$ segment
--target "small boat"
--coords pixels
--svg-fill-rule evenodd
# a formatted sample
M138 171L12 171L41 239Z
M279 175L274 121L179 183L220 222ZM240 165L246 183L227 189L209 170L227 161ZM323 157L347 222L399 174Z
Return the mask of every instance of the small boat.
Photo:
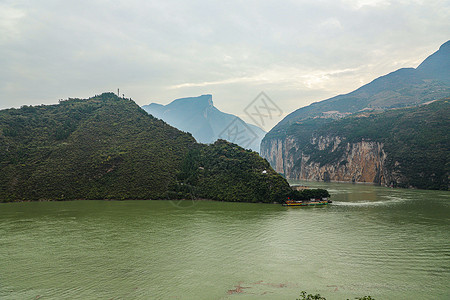
M328 198L323 198L321 199L300 200L288 200L283 204L281 205L286 206L320 206L327 205L330 203L332 203L332 201L327 199Z

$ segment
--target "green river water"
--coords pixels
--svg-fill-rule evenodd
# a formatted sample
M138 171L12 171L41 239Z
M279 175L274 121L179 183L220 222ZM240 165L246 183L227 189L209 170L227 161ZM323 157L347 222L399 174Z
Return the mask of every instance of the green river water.
M287 208L279 205L217 202L207 201L177 203L166 201L89 201L14 203L0 204L0 299L296 299L302 290L312 293L319 293L329 299L353 299L358 296L370 295L376 299L450 299L450 192L395 189L367 185L308 183L309 186L328 188L334 203L326 207L306 208Z

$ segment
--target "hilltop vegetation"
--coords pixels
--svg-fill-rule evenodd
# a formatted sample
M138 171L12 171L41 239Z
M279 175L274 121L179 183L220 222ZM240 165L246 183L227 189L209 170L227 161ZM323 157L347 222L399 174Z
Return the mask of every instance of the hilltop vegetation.
M227 201L248 201L271 202L275 199L280 199L289 188L288 183L271 169L267 162L256 154L231 143L222 142L209 146L196 143L194 138L149 115L131 100L120 98L110 92L86 100L74 99L63 101L58 105L30 107L26 105L20 109L0 110L0 201L38 200L101 199L169 199L187 196L183 177L193 153L201 153L201 161L195 163L202 164L207 175L190 184L202 197ZM264 169L270 174L261 180L258 171ZM237 178L245 178L246 182L240 183Z
M242 148L235 144L232 144L224 140L219 140L211 145L201 145L190 150L185 159L178 177L178 185L182 184L190 188L185 192L190 192L198 197L219 200L255 202L281 202L285 200L287 195L290 191L289 186L285 184L285 180L271 168L268 162L260 157L257 153Z

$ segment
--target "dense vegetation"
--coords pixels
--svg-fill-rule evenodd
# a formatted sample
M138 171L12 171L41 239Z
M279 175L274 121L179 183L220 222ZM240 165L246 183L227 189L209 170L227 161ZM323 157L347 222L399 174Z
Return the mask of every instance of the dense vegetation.
M149 115L130 100L121 98L112 93L106 93L86 100L74 99L63 101L58 105L30 107L26 105L20 109L0 110L0 201L90 199L168 199L191 196L193 191L196 197L230 201L272 202L283 198L289 188L288 183L271 169L267 162L255 153L223 141L210 146L198 144L190 134L182 132Z
M297 191L299 190L294 190L289 193L289 199L294 200L302 200L319 199L331 197L328 191L324 189L303 189L305 190Z
M208 145L200 145L190 150L185 159L178 177L178 187L185 186L185 192L191 193L197 197L231 201L262 202L282 202L290 191L289 186L285 184L285 180L271 168L268 162L260 157L257 153L250 150L246 150L236 145L223 140L218 140L214 144ZM186 197L182 192L178 197Z
M301 297L296 299L299 300L325 300L327 299L319 294L308 294L304 291L302 291L299 297ZM375 300L375 298L373 298L370 296L365 296L361 297L358 297L354 299L361 300Z

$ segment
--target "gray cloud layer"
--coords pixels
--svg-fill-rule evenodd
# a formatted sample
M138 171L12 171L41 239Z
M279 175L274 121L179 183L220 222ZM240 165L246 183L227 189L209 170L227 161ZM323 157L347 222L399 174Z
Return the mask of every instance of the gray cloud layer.
M217 107L225 111L243 116L242 109L263 89L286 113L315 101L350 91L384 74L401 67L414 67L450 38L448 19L450 12L449 1L340 0L304 1L235 0L227 1L196 0L184 1L139 1L135 0L117 1L93 0L86 1L24 0L0 1L0 108L17 107L27 104L56 103L58 99L70 97L87 97L106 91L114 91L118 88L141 105L153 102L167 103L176 98L211 93Z

